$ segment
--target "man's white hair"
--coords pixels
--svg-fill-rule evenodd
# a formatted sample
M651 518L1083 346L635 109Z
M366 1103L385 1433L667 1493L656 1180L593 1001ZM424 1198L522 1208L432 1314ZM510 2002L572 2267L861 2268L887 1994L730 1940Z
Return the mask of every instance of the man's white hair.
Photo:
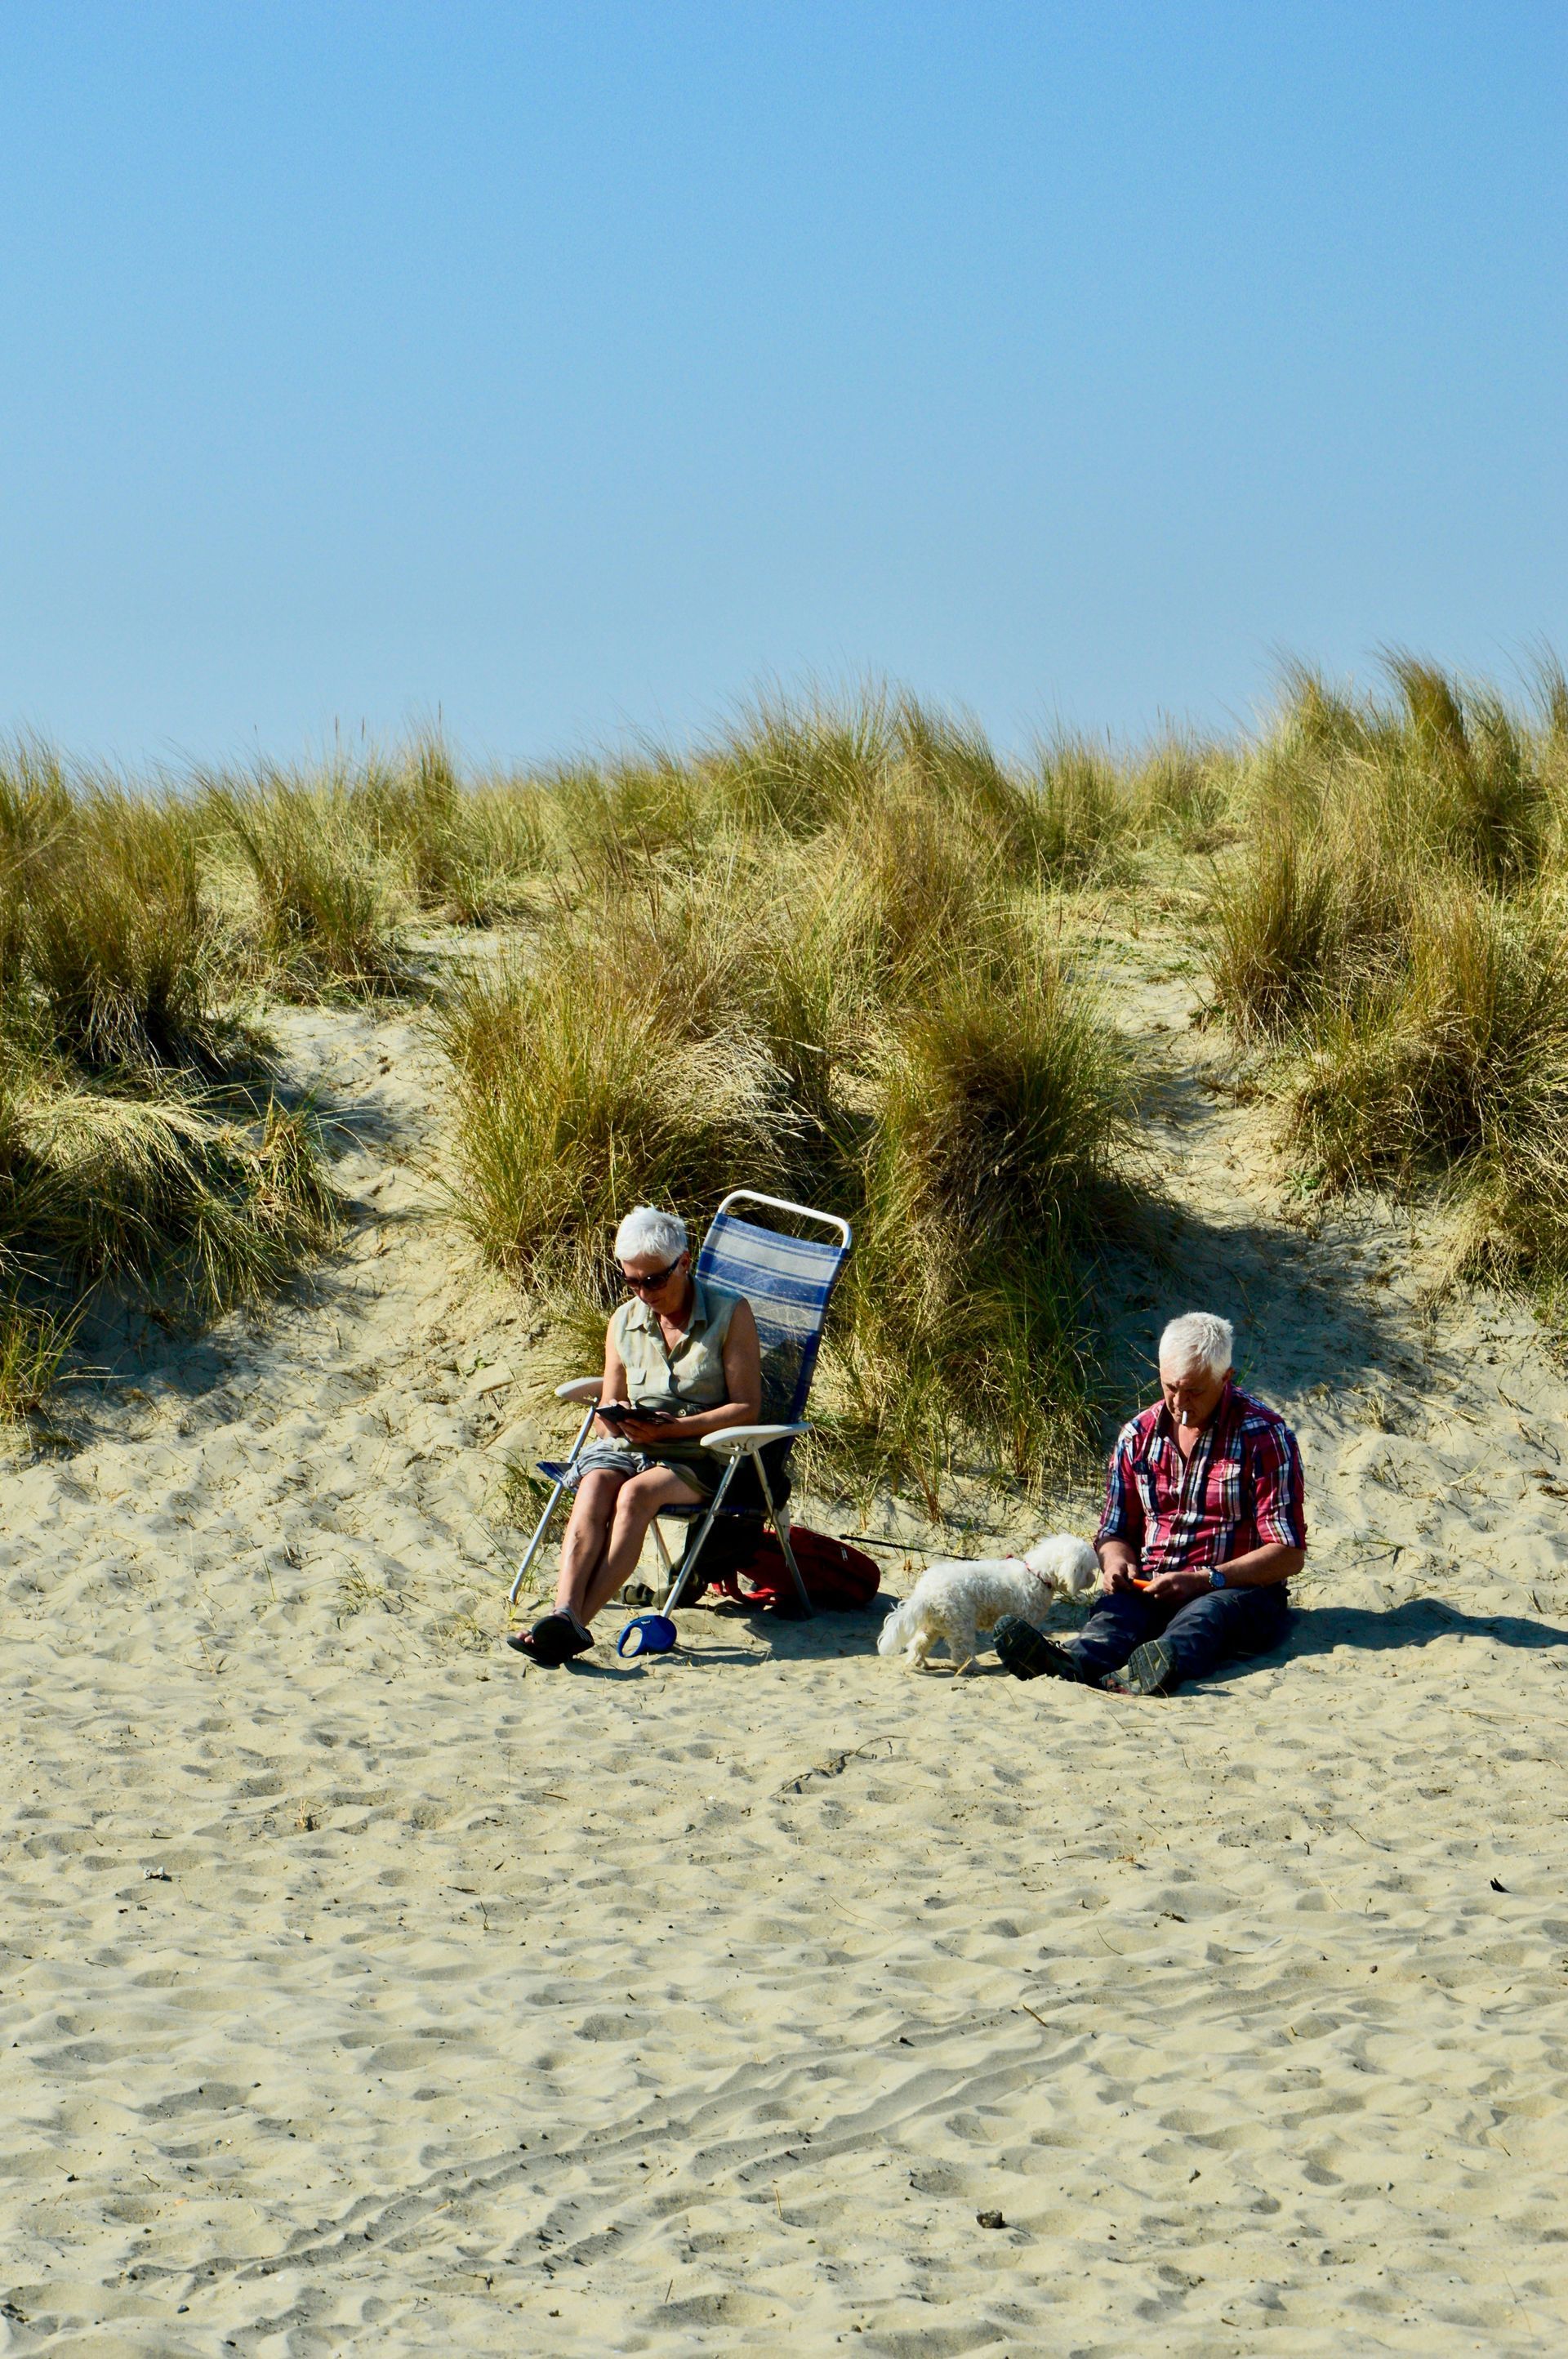
M1215 1375L1224 1375L1233 1366L1234 1330L1230 1321L1207 1312L1190 1312L1172 1320L1162 1331L1158 1350L1160 1369L1178 1375L1200 1366Z
M688 1245L688 1234L686 1223L676 1214L647 1205L634 1207L621 1220L614 1241L614 1254L622 1263L634 1257L656 1257L666 1262L675 1260Z

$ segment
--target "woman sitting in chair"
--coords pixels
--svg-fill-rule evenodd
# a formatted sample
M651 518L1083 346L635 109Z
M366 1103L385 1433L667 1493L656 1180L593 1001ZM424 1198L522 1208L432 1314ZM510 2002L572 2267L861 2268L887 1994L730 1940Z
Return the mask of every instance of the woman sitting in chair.
M692 1275L686 1223L670 1213L642 1205L626 1215L616 1233L614 1253L631 1299L610 1319L596 1435L576 1461L574 1504L564 1538L555 1610L507 1642L542 1666L556 1667L589 1647L593 1617L634 1572L652 1520L662 1507L701 1506L712 1498L723 1471L718 1457L702 1448L702 1438L729 1427L756 1423L761 1407L761 1356L757 1325L749 1303L699 1284Z

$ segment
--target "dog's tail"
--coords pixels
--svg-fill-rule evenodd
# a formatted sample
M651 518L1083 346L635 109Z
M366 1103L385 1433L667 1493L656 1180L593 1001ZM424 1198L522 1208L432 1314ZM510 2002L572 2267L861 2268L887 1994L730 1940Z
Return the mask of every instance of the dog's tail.
M905 1601L885 1618L878 1636L877 1648L879 1655L885 1657L892 1656L904 1648L915 1634L918 1621L911 1601Z

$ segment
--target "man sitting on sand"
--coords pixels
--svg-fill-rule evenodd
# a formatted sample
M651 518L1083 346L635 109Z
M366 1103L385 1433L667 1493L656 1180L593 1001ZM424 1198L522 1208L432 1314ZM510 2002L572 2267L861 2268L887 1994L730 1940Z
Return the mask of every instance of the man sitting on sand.
M1097 1538L1103 1588L1079 1635L1060 1644L1013 1615L996 1625L996 1650L1007 1669L1022 1680L1044 1675L1141 1694L1165 1694L1237 1657L1265 1652L1281 1640L1289 1618L1287 1583L1306 1560L1302 1466L1296 1439L1281 1417L1233 1386L1233 1328L1209 1313L1191 1313L1172 1321L1162 1334L1158 1359L1162 1398L1123 1427L1111 1459L1106 1505Z

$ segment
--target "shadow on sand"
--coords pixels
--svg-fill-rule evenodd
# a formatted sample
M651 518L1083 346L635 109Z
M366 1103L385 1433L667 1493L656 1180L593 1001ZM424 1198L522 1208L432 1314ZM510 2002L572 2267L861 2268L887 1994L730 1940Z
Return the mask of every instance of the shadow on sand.
M1228 1663L1185 1692L1217 1694L1258 1671L1281 1669L1296 1659L1346 1651L1373 1653L1419 1648L1443 1638L1478 1639L1533 1653L1568 1647L1568 1630L1512 1614L1473 1615L1436 1599L1419 1598L1382 1612L1354 1606L1307 1606L1294 1609L1286 1642L1267 1653ZM804 1663L873 1655L882 1621L897 1601L881 1595L861 1613L821 1614L808 1623L730 1607L714 1612L695 1609L686 1622L687 1637L671 1656L621 1658L614 1652L616 1632L606 1625L600 1648L567 1666L577 1677L640 1678L649 1665L678 1664L684 1669L731 1671L771 1659ZM965 1677L1002 1676L1001 1667L988 1647ZM923 1677L951 1676L946 1658L938 1656Z
M1293 1659L1331 1655L1342 1650L1375 1653L1420 1648L1444 1638L1488 1640L1499 1646L1536 1652L1568 1647L1568 1630L1512 1614L1472 1614L1435 1598L1415 1598L1383 1611L1354 1606L1303 1606L1293 1609L1286 1640L1268 1653L1230 1663L1201 1683L1205 1689L1217 1689L1261 1669L1280 1668Z
M1388 1297L1355 1279L1333 1247L1282 1222L1209 1222L1184 1207L1141 1206L1137 1235L1107 1252L1090 1287L1100 1364L1104 1440L1108 1444L1124 1419L1158 1397L1157 1341L1167 1320L1197 1307L1218 1312L1236 1325L1238 1384L1287 1414L1319 1386L1337 1394L1368 1384L1395 1398L1431 1379L1418 1354L1423 1349Z
M843 1613L821 1612L808 1621L797 1621L763 1608L752 1611L737 1606L682 1608L682 1641L671 1654L620 1658L614 1650L620 1625L611 1623L615 1607L608 1608L594 1629L600 1641L594 1655L576 1658L567 1668L580 1676L640 1677L645 1666L675 1663L694 1670L742 1668L770 1660L824 1661L873 1654L882 1622L898 1602L891 1595L880 1595L862 1610Z

